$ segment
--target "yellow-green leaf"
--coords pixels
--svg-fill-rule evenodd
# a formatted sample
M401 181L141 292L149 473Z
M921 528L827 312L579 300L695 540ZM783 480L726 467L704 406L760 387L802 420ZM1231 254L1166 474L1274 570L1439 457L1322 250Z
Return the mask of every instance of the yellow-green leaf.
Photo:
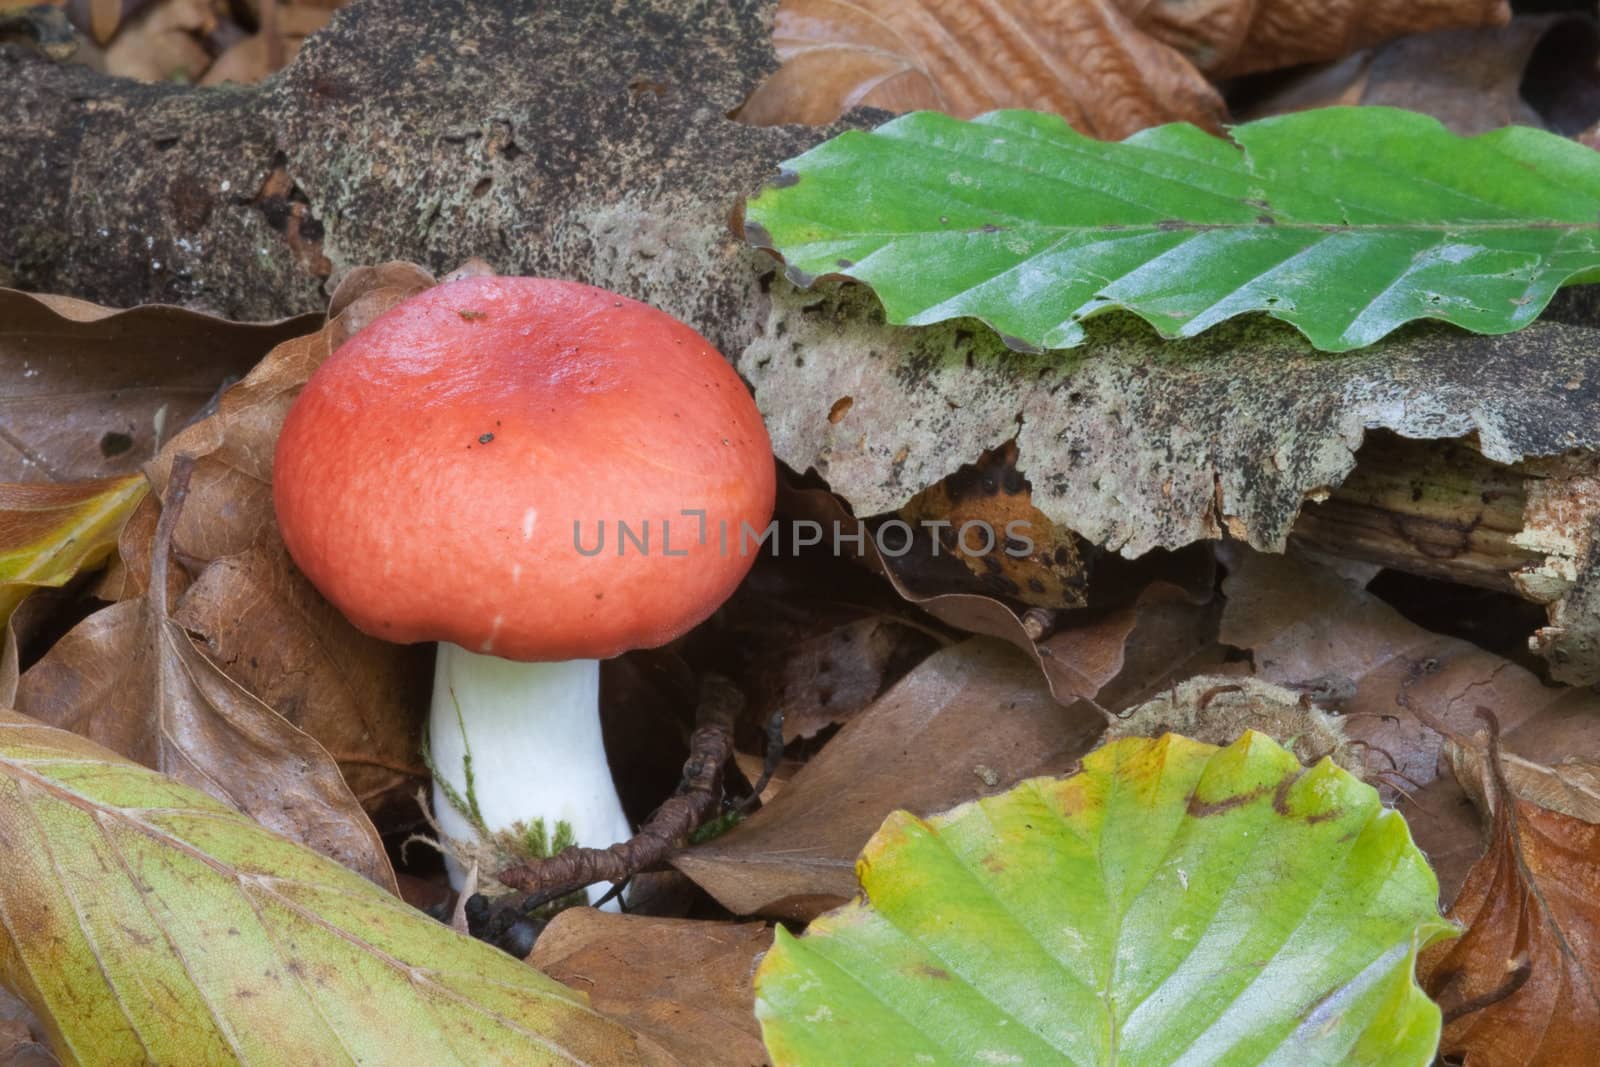
M774 1063L787 1065L932 1064L1221 1065L1225 1067L1423 1067L1431 1061L1440 1033L1440 1012L1414 982L1418 949L1454 931L1437 913L1437 883L1398 813L1382 808L1376 791L1325 759L1309 770L1265 735L1249 732L1223 750L1175 735L1117 740L1086 757L1083 772L1066 779L1035 779L926 821L896 812L867 845L856 867L866 898L822 917L798 940L781 929L757 976L757 1010Z
M25 596L37 587L60 587L81 571L98 565L111 553L125 520L149 488L144 474L68 483L0 484L0 628Z
M253 1067L359 1064L631 1064L639 1061L631 1034L592 1011L584 997L502 952L451 931L338 864L270 832L204 794L120 758L87 740L8 711L0 711L0 983L21 997L46 1026L62 1062L100 1067L129 1064L249 1064Z

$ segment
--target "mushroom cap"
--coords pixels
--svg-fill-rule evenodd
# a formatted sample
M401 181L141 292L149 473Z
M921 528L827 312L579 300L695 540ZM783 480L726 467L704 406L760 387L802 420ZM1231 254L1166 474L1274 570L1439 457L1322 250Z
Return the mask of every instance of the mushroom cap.
M274 500L282 536L295 562L318 589L362 631L395 642L450 641L470 650L527 662L599 658L666 643L707 618L747 573L773 509L776 475L769 437L747 388L725 359L696 331L657 309L597 288L565 281L516 277L472 277L436 286L397 305L350 338L315 371L288 414L275 453Z

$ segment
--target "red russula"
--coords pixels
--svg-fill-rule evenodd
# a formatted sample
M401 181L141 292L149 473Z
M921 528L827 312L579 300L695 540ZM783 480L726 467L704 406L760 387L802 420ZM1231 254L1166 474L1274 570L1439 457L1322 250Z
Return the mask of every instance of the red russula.
M289 415L278 443L274 487L279 523L292 556L319 590L363 631L395 642L446 641L519 661L593 658L663 644L701 622L731 593L753 560L739 549L741 525L760 533L772 515L775 471L768 436L746 388L724 358L692 328L642 303L580 283L520 277L475 277L440 285L399 304L348 340L314 373Z

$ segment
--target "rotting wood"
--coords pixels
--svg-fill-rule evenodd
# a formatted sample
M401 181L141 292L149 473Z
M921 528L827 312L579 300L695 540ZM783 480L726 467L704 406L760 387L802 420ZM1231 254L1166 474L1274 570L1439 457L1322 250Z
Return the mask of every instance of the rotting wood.
M1600 530L1600 457L1581 451L1562 456L1532 458L1510 465L1493 462L1479 452L1471 439L1415 440L1374 432L1358 454L1356 468L1323 501L1307 504L1294 525L1292 542L1334 556L1376 563L1408 573L1512 594L1547 607L1549 622L1530 637L1530 647L1550 662L1553 677L1574 684L1600 683L1600 606L1590 592L1600 562L1595 531Z

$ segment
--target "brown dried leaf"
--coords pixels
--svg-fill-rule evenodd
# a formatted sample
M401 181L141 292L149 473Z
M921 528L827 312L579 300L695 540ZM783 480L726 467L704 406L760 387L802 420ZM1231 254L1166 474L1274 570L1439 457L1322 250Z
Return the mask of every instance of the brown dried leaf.
M241 555L218 560L205 569L176 605L172 620L195 635L216 666L299 729L313 736L337 762L349 786L369 812L400 804L415 814L413 798L428 774L420 759L420 722L414 712L424 705L431 680L427 650L405 649L354 632L341 615L301 576L280 546L255 546Z
M1357 585L1298 559L1250 555L1236 561L1225 587L1222 641L1251 648L1261 677L1309 692L1338 706L1350 739L1372 745L1365 764L1369 775L1386 776L1402 791L1401 805L1415 840L1436 871L1445 900L1458 889L1483 851L1483 833L1478 811L1453 774L1437 774L1442 739L1395 702L1400 694L1459 733L1470 735L1478 725L1474 710L1481 704L1498 708L1507 730L1504 743L1527 759L1549 763L1575 752L1600 752L1600 698L1591 690L1547 687L1524 668L1469 643L1427 632Z
M1537 806L1591 823L1600 823L1600 763L1581 757L1570 757L1554 765L1539 763L1507 751L1501 751L1501 764L1508 786L1521 799ZM1495 793L1483 791L1483 785L1491 781L1486 740L1478 745L1463 745L1449 740L1444 748L1453 774L1481 810L1493 815Z
M751 981L757 957L771 946L772 930L764 924L715 922L616 914L577 907L560 913L540 935L529 962L547 975L589 995L590 1006L654 1045L663 1055L652 1061L694 1067L705 1064L754 1067L768 1062L755 1013Z
M1117 5L1145 32L1177 49L1208 74L1223 77L1337 58L1385 40L1433 30L1503 24L1511 15L1508 0L1429 0L1419 3L1393 3L1388 0L1336 0L1332 3L1293 0L1116 0Z
M1014 0L782 0L775 19L773 39L782 67L753 92L737 114L742 121L757 125L829 123L854 106L873 106L896 112L930 108L966 118L1005 106L1058 112L1077 128L1096 137L1119 139L1145 127L1171 121L1189 121L1210 129L1219 129L1224 107L1218 94L1180 53L1140 32L1109 0L1076 0L1054 3Z
M166 551L154 553L150 596L121 601L90 616L58 641L40 661L21 674L15 708L48 724L70 730L227 802L262 824L339 861L393 892L394 876L377 833L325 748L219 671L196 646L185 629L169 617L165 589ZM156 543L167 545L174 515L181 513L184 481L175 481Z
M1574 133L1595 115L1594 96L1600 84L1592 50L1565 46L1565 42L1595 38L1594 21L1569 15L1521 17L1503 26L1445 31L1402 37L1291 80L1256 102L1240 118L1247 119L1324 106L1392 106L1432 115L1456 133L1470 136L1507 125L1524 125ZM1524 81L1535 77L1541 106L1536 109L1523 94ZM1530 60L1538 53L1542 62L1537 70L1530 68Z
M999 642L977 639L937 652L847 725L799 772L772 802L728 833L674 855L671 862L732 912L806 920L856 894L855 857L888 813L899 808L926 815L1005 788L1026 776L1064 772L1094 741L1104 723L1086 706L1064 709L1051 696L1030 660Z
M716 662L720 671L729 671L749 698L743 718L745 741L781 713L785 741L812 736L829 725L848 721L916 663L954 638L929 622L886 587L880 577L850 561L814 552L797 555L761 555L745 580L718 612L716 628L694 641L696 662ZM728 650L736 650L737 666L727 664Z
M255 83L286 65L297 55L306 38L325 26L333 14L332 9L300 4L285 5L272 5L276 12L277 25L270 29L264 25L261 31L242 40L223 51L206 71L199 83L205 85L216 85L226 82Z
M1484 791L1498 796L1491 847L1469 874L1447 916L1468 927L1462 938L1426 949L1418 964L1419 982L1440 1004L1445 1021L1440 1053L1463 1058L1474 1067L1528 1067L1532 1065L1590 1064L1600 1060L1600 896L1600 827L1516 797L1503 777L1492 770Z
M277 531L271 494L271 464L277 436L287 409L310 374L345 338L405 297L432 284L431 275L407 263L355 270L335 292L336 315L320 331L283 342L219 399L216 412L174 437L147 469L155 485L164 489L175 456L195 458L189 495L172 536L175 550L195 581L168 583L176 621L197 633L231 679L274 708L335 756L354 790L370 811L410 803L421 775L419 714L426 704L431 649L392 645L359 632L331 608L288 560ZM117 597L143 595L159 505L153 496L133 515L119 543L122 562L102 585L102 594Z
M919 532L929 533L934 557L947 556L961 562L976 580L980 591L1049 610L1085 607L1088 576L1074 533L1055 524L1032 504L1030 484L1017 468L1018 453L1014 440L983 454L975 464L967 465L916 496L900 509L899 517Z
M175 80L191 82L199 78L211 63L211 56L202 43L216 28L221 0L165 0L150 6L122 24L105 51L104 61L106 73L148 82Z
M935 644L924 634L904 626L890 617L880 615L854 619L810 636L790 647L787 655L770 658L764 665L765 685L757 683L758 702L768 706L764 718L782 708L784 741L813 736L829 725L848 721L879 695L901 651L909 645L926 655Z
M1298 559L1241 552L1222 587L1228 602L1223 612L1221 641L1253 652L1258 677L1333 701L1346 716L1346 734L1370 747L1368 773L1394 771L1419 787L1438 777L1443 740L1407 708L1418 708L1464 736L1476 729L1478 705L1496 708L1509 735L1538 715L1546 731L1562 721L1600 720L1600 697L1590 690L1547 687L1528 669L1460 639L1435 634L1417 626L1381 600L1333 572Z
M215 397L220 388L248 372L275 344L313 328L318 317L306 316L269 324L235 323L175 307L148 305L121 312L66 298L38 296L0 288L0 482L71 481L134 473Z
M871 533L863 533L860 560L871 569L885 575L898 595L951 627L1008 641L1034 659L1060 703L1101 699L1102 689L1120 676L1136 681L1138 688L1155 685L1191 657L1214 644L1215 610L1178 586L1164 581L1132 584L1142 591L1136 604L1101 614L1090 622L1056 630L1056 613L1020 615L1005 602L986 595L915 590L901 570L905 560L885 559ZM819 522L825 530L865 530L834 494L819 490L797 490L780 485L780 511ZM1100 703L1117 703L1131 698L1140 690L1105 695Z

